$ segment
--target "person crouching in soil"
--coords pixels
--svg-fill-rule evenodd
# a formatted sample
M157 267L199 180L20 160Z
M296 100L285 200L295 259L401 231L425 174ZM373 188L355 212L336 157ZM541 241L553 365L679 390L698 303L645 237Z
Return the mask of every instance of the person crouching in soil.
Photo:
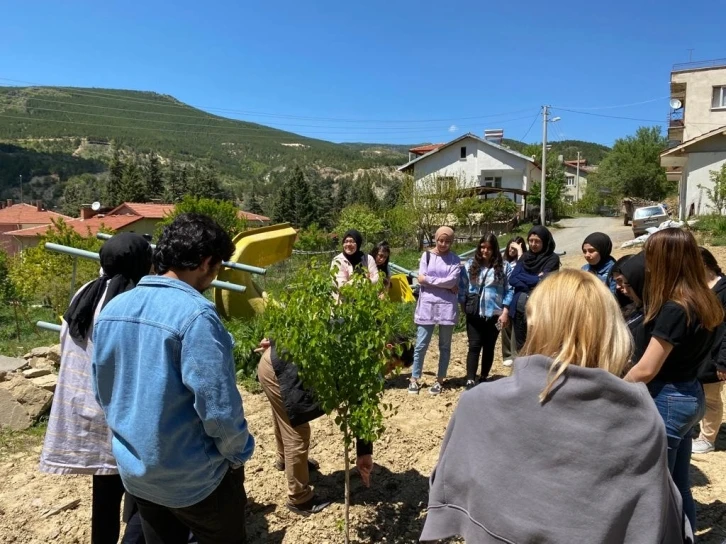
M666 435L663 422L644 385L629 383L620 378L632 352L629 334L614 297L596 275L568 268L544 279L531 296L526 308L530 332L520 357L514 361L512 376L464 392L447 428L437 466L431 476L428 512L420 541L433 541L459 535L469 544L512 542L614 544L681 544L690 534L678 491L670 477L666 460Z
M324 414L312 393L304 387L295 364L287 360L284 353L280 354L274 341L266 339L261 341L258 350L263 352L258 368L258 380L271 405L277 452L276 468L285 472L288 488L287 508L295 513L306 516L322 511L332 502L315 494L309 483L309 471L319 470L319 464L308 455L310 443L310 422ZM361 440L356 440L356 465L364 486L369 487L373 463L373 444ZM387 368L386 373L399 366L410 367L413 360L413 350L407 338L400 337L386 347L392 351L397 344L402 346L402 355L391 360Z

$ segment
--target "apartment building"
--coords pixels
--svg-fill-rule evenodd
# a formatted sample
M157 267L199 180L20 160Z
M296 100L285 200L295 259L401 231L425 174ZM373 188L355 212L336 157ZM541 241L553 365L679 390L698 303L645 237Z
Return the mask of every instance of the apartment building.
M708 189L712 187L711 172L719 170L726 161L726 58L722 59L677 64L672 67L670 82L670 105L668 128L669 148L661 154L661 165L666 168L669 179L679 182L679 216L683 219L691 216L712 213L717 211L708 196Z

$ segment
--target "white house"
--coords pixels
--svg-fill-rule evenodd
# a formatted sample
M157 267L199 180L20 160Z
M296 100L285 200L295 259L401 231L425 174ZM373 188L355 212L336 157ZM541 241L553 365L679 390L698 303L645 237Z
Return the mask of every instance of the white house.
M713 183L710 177L712 171L718 171L726 161L726 125L691 139L662 153L660 159L661 165L667 168L669 178L679 180L679 217L683 219L696 215L712 213L717 211L708 195L707 189L713 189Z
M532 158L493 142L468 133L445 144L437 144L430 150L419 156L415 156L417 152L411 153L409 162L397 169L412 175L417 187L423 186L425 180L443 180L450 179L459 181L462 187L475 189L475 193L485 198L490 194L502 194L521 205L521 210L525 211L525 199L533 180L539 180L541 176L541 168Z

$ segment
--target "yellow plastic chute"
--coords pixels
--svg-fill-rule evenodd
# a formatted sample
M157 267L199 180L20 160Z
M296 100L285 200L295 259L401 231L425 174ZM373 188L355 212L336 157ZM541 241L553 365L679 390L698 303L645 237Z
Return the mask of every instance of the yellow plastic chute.
M233 241L236 247L235 252L230 261L237 263L260 267L266 267L289 258L292 254L293 247L297 234L294 228L286 223L245 231L236 236ZM220 314L228 318L232 317L251 318L263 312L265 305L264 291L253 279L251 273L230 268L223 267L216 279L246 286L246 291L242 293L221 289L213 289L213 299Z
M405 274L395 274L390 277L390 284L389 297L392 302L403 302L407 303L412 302L416 302L411 288L408 282Z

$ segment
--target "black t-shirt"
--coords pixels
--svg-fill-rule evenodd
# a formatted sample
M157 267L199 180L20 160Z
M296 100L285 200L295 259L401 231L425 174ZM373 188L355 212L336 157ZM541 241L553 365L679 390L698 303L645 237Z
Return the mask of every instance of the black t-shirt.
M636 351L644 353L652 336L665 341L674 346L654 380L671 383L691 381L697 378L700 367L710 356L711 349L716 338L715 331L709 331L703 328L697 316L691 312L688 323L688 312L680 305L669 300L663 306L655 319L644 325L644 333L641 337L644 344L636 347Z

